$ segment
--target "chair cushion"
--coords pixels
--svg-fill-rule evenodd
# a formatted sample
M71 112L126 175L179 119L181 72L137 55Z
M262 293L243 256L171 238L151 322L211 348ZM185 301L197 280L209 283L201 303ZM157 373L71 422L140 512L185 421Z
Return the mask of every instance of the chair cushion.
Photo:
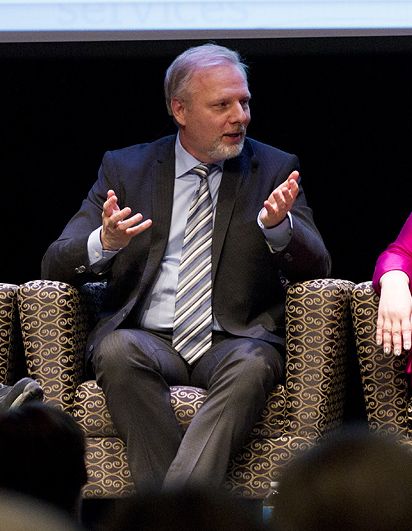
M102 389L98 386L95 380L88 380L79 385L76 391L73 414L86 436L86 457L88 481L83 490L83 498L117 498L133 494L134 488L127 462L126 447L122 440L118 437L110 416ZM284 415L285 402L284 387L279 384L269 396L261 417L253 429L248 442L232 462L225 487L236 494L254 497L263 497L268 488L273 472L290 459L294 451L309 443L303 440L293 441L288 437L280 437ZM171 391L171 403L179 423L185 431L207 396L207 392L200 388L184 386L172 386Z
M82 383L77 387L74 400L73 415L83 430L87 437L114 437L118 435L112 422L110 414L107 408L105 397L102 390L97 384L95 380L89 380ZM284 416L285 400L284 387L279 384L269 396L261 418L252 430L251 436L263 438L279 436ZM184 430L187 428L194 416L205 400L207 393L204 389L186 386L172 386L171 391L171 403L176 415L177 420Z
M274 438L251 439L231 461L229 467L225 484L225 488L233 494L243 496L249 498L263 498L269 489L270 481L280 477L282 470L294 457L313 445L316 441L293 435L284 435Z
M235 495L253 498L263 498L269 487L269 483L275 477L279 477L284 466L299 453L310 447L314 442L301 437L284 435L276 438L251 439L235 457L231 462L224 487ZM84 498L117 498L130 495L135 491L127 463L126 449L124 443L117 437L86 437L86 457L88 480L82 492Z
M126 447L122 440L117 437L86 437L86 463L88 479L87 483L83 488L82 495L86 498L117 498L131 495L134 491L134 486L127 463Z

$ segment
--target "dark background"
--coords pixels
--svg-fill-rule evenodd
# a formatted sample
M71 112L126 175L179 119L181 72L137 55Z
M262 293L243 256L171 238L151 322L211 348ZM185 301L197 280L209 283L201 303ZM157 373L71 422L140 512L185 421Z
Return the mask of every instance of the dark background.
M410 146L412 137L412 36L386 37L335 37L268 39L218 39L214 41L239 50L250 67L250 86L252 94L252 119L248 135L298 155L301 162L303 185L317 224L332 255L334 277L357 281L370 280L377 255L395 237L412 209L411 190ZM0 132L2 260L0 282L20 283L39 278L41 257L47 247L59 234L93 183L104 151L150 140L174 131L163 100L163 78L165 70L174 57L189 46L205 42L194 40L161 41L34 43L0 43L0 93L1 109Z

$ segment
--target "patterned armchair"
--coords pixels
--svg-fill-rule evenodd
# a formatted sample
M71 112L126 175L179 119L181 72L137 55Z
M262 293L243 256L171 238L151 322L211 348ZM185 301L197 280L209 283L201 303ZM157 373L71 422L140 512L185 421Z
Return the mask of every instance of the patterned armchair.
M269 396L261 417L241 452L232 459L227 476L227 488L234 493L251 498L262 498L266 492L271 479L279 474L283 465L300 449L307 447L342 422L346 371L346 351L350 328L349 300L353 283L343 280L320 279L290 285L287 289L286 325L287 329L287 369L284 383L277 386ZM31 281L19 287L18 301L26 359L29 375L37 379L43 386L46 400L73 414L86 434L87 448L87 464L89 480L83 491L84 498L115 498L130 495L133 491L124 445L117 435L108 412L103 393L94 380L84 380L83 351L88 331L101 300L105 284L89 284L78 290L65 283L50 281ZM171 388L171 401L179 422L184 430L203 403L206 390L192 387L175 386Z
M0 283L0 384L4 384L9 385L15 382L18 374L18 370L22 368L23 364L19 362L19 354L22 355L21 339L18 320L17 303L17 296L18 286L13 284Z
M410 436L408 416L412 415L412 410L408 395L408 387L405 375L406 355L397 357L392 354L385 354L382 347L378 347L375 342L376 325L379 301L379 297L373 289L371 281L365 281L354 286L351 296L351 310L363 392L368 423L371 430L406 438Z

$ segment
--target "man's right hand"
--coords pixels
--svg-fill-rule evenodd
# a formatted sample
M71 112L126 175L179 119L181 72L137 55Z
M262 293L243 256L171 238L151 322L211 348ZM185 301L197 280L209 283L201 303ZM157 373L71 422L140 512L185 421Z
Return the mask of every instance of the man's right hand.
M113 190L109 190L107 194L107 199L103 205L102 218L101 242L103 250L116 251L127 246L132 238L149 228L152 224L152 220L148 219L142 222L143 217L140 212L130 217L131 209L127 207L120 209L117 198Z

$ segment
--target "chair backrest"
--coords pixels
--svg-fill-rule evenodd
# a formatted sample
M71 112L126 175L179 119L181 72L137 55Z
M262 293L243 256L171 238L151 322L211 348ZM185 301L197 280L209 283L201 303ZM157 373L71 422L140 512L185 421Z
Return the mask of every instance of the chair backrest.
M10 384L14 382L21 371L23 372L24 361L18 317L17 302L17 294L18 286L13 284L4 283L0 283L0 384Z
M316 279L292 284L287 287L286 312L286 346L287 350L286 369L286 385L287 397L285 426L288 431L305 438L316 439L341 423L345 403L349 353L352 346L352 335L350 313L350 294L354 283L340 279Z
M34 280L19 286L17 299L22 332L24 349L29 376L35 378L43 387L45 400L69 412L72 410L75 390L84 377L84 350L90 328L89 316L78 290L70 285L62 282L43 280Z
M402 435L408 435L408 388L405 374L406 356L395 356L391 353L385 354L382 347L377 347L375 339L379 301L379 297L374 290L370 281L365 281L354 286L351 296L351 310L363 392L368 422L371 429L393 434Z

